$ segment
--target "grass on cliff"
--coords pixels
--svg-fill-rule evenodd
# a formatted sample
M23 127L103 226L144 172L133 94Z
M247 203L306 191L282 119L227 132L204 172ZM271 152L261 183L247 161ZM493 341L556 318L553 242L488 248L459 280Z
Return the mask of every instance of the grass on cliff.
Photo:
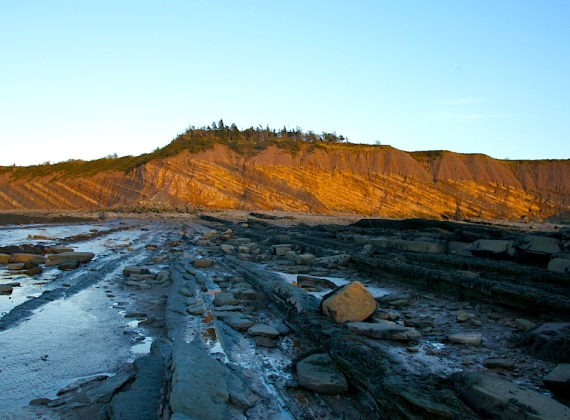
M21 167L0 167L0 175L10 173L11 179L15 180L23 178L30 179L35 177L52 176L56 179L80 176L90 176L107 171L117 171L128 172L154 159L161 159L177 155L185 151L194 154L213 148L217 145L224 145L240 155L248 157L253 156L273 145L294 155L300 152L306 144L317 146L332 145L341 143L345 146L348 139L335 133L325 133L317 134L310 131L304 132L298 127L292 130L284 128L280 130L260 127L241 130L234 124L227 126L221 120L207 127L196 128L192 126L179 135L170 143L162 148L158 148L151 153L143 154L139 156L127 156L123 157L109 156L92 161L72 160L52 164L48 162L43 164Z

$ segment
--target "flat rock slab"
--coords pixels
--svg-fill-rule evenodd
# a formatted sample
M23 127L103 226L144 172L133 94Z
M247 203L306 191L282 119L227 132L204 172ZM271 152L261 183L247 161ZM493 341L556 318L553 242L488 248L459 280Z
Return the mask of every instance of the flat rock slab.
M52 254L48 255L48 260L52 261L67 260L75 260L79 262L86 262L90 261L94 258L95 254L91 252L64 252L57 254Z
M87 390L87 395L91 403L97 403L102 402L106 403L110 402L113 396L122 386L135 377L134 372L130 372L116 375L108 378L99 386L88 391Z
M192 315L198 315L203 314L204 310L205 309L201 306L203 305L192 305L187 307L187 312Z
M214 303L216 306L237 305L239 302L239 300L235 298L233 294L228 292L224 292L226 293L217 293L214 299Z
M314 354L304 359L297 364L296 368L299 385L305 388L319 393L334 394L346 393L348 390L348 384L343 374L327 354Z
M156 356L145 356L135 360L134 365L136 378L129 391L119 393L114 396L108 407L108 412L111 419L130 420L156 420L161 400L162 392L163 370L163 358Z
M358 281L354 281L337 289L324 297L321 305L321 309L324 315L336 322L341 324L351 321L357 322L362 321L369 317L376 310L376 302L372 294Z
M249 319L240 317L235 317L231 316L231 317L224 318L223 321L234 329L242 331L242 330L246 330L253 326L253 321Z
M547 375L542 379L546 387L557 395L564 396L562 397L569 398L570 396L570 364L562 363L564 364L559 364Z
M348 329L357 333L358 334L379 339L387 339L397 341L408 341L418 339L421 335L416 329L403 326L391 321L383 320L379 320L375 323L361 322L347 322Z
M452 334L448 336L448 340L453 343L459 344L474 345L481 345L482 335L478 333L455 333L457 334Z
M228 404L235 404L234 408L242 409L253 406L259 397L255 394L234 374L220 362L209 356L194 343L189 344L179 340L173 345L173 366L172 389L170 397L170 406L174 414L178 413L194 420L222 420L234 418Z
M252 336L262 336L271 338L275 338L279 336L279 332L273 327L269 325L263 324L259 324L248 329L248 334Z
M479 373L471 374L468 378L471 384L461 393L461 397L468 406L486 418L493 418L514 420L518 419L549 420L570 420L570 408L544 395L501 378Z

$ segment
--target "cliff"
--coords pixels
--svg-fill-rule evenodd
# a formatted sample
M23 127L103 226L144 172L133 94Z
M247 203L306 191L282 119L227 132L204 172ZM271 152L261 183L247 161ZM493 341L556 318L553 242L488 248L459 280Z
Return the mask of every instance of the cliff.
M509 219L534 219L561 218L570 211L570 160L538 161L500 161L481 154L466 155L443 151L407 153L388 146L353 145L344 144L303 144L299 151L290 152L273 145L253 156L240 155L225 145L217 144L208 149L192 154L186 150L173 156L152 159L127 171L110 168L86 174L74 174L59 170L56 164L52 169L17 177L18 168L3 168L0 172L0 209L86 209L130 207L193 209L197 207L214 209L274 210L325 213L355 213L367 216L401 217Z

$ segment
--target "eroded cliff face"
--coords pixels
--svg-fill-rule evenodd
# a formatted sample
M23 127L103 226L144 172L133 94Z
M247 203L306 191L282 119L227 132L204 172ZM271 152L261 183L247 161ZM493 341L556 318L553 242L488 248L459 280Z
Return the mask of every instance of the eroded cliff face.
M403 217L510 219L544 219L570 211L570 161L498 161L483 155L462 155L450 152L424 153L407 153L390 147L338 146L325 149L307 147L295 156L275 147L271 147L250 158L239 156L226 147L219 145L212 149L193 155L186 152L174 157L151 161L129 173L119 172L106 172L87 177L73 177L57 174L29 179L12 179L9 172L0 176L0 209L87 209L117 207L172 207L191 209L195 207L229 209L294 211L322 213L355 213L370 216Z

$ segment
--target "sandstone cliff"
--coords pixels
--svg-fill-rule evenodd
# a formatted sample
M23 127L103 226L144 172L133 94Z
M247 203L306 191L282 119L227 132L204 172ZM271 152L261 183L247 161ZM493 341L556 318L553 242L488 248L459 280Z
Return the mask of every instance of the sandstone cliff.
M500 161L480 154L466 155L443 151L407 153L388 146L373 146L336 144L317 147L305 145L294 155L275 146L271 146L252 157L241 156L222 144L193 155L186 151L175 156L151 160L129 171L107 171L81 176L57 172L25 177L14 177L15 169L4 168L0 177L0 209L88 209L122 207L175 207L180 209L205 208L293 211L323 213L354 213L370 216L400 217L459 218L541 219L562 217L570 211L570 160L542 161Z

